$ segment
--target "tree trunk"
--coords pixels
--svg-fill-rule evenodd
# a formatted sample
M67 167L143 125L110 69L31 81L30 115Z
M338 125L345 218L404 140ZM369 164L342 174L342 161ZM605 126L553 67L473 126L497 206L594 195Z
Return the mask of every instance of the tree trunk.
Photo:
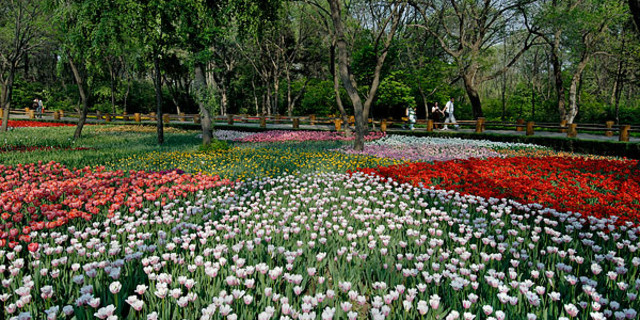
M389 48L402 16L406 3L398 4L399 7L394 8L392 15L388 21L391 22L387 29L383 47L379 49L380 55L377 57L375 69L366 101L362 101L357 90L357 85L349 66L349 55L347 45L344 34L344 28L341 15L340 0L329 0L330 10L335 32L335 37L338 50L338 58L339 72L341 79L354 108L355 127L356 135L354 141L354 149L361 152L364 148L364 137L368 129L368 115L380 84L380 77L384 63L388 53ZM381 31L379 35L381 39L385 31Z
M154 84L156 99L157 128L157 140L159 145L162 145L164 143L163 120L162 105L163 101L162 92L162 78L159 59L158 54L154 54Z
M336 96L336 104L340 113L344 126L346 136L351 137L353 133L349 124L349 118L344 107L344 105L340 95L340 82L339 75L336 70L335 66L336 62L335 52L336 48L335 44L332 43L330 50L330 71L332 75L334 86L334 92Z
M470 100L472 108L473 117L476 119L483 116L480 97L473 81L470 77L465 75L463 78L465 89Z
M75 64L72 58L69 58L69 62L77 84L82 105L82 111L81 109L79 120L74 133L74 141L80 138L87 117L89 106L89 95L88 88L85 92L85 82Z
M226 115L228 112L228 97L227 88L226 84L223 83L221 86L221 111L222 115Z
M116 93L116 77L115 72L113 67L110 63L109 66L110 80L111 98L112 110L112 114L116 115L116 101L115 103L116 97L115 98Z
M2 93L0 101L0 106L4 110L3 115L2 124L0 130L1 132L5 132L8 130L9 112L10 114L11 101L16 68L12 65L9 70L9 73L6 81L2 83Z
M345 89L354 107L355 129L354 150L361 151L364 149L365 121L364 116L364 108L363 103L357 91L355 83L351 76L351 72L349 69L349 64L347 43L345 39L340 10L340 4L338 0L330 0L331 14L335 30L336 42L338 50L338 58L339 74Z
M276 76L274 76L274 96L273 113L276 114L280 114L279 105L279 78Z
M572 124L576 117L578 112L578 96L579 86L581 81L583 72L587 65L589 58L589 56L585 54L582 58L577 67L573 75L569 91L569 109L566 116L565 120L570 124Z
M201 122L202 132L203 144L206 145L210 144L212 139L212 122L210 113L205 104L206 90L207 87L205 73L204 74L205 66L201 63L197 63L194 68L195 74L194 84L198 101L199 109L202 116Z
M553 73L555 85L555 89L557 97L557 108L559 112L561 120L567 120L567 114L565 98L565 91L562 73L562 66L558 53L557 48L555 48L556 44L559 46L559 39L555 39L554 46L551 51L551 57L553 69Z
M288 117L292 117L293 109L292 92L291 81L290 72L289 67L285 68L285 72L287 83L287 115Z

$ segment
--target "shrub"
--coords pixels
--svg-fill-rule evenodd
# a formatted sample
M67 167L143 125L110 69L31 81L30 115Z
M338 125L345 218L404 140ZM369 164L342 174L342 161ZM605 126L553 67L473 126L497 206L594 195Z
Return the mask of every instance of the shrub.
M224 150L229 150L230 147L227 141L222 140L212 139L211 143L209 144L204 144L199 147L199 151L206 153L214 152Z

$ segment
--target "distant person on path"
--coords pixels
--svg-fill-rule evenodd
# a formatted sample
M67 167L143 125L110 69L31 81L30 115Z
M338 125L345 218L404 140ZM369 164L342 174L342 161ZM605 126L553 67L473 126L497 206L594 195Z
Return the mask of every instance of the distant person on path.
M454 114L454 98L452 97L447 103L444 108L445 118L444 122L445 124L443 130L448 130L448 128L447 123L452 124L454 124L456 131L459 127L459 126L456 121Z
M42 118L44 110L44 108L43 104L42 99L37 99L38 101L38 107L37 111L38 109L39 118Z
M438 129L439 125L438 123L441 121L441 115L444 116L444 112L439 108L438 103L439 102L435 102L435 103L431 110L431 117L434 123L434 129Z
M39 99L37 98L36 97L33 101L31 109L32 108L40 117L41 111L41 103Z
M414 125L416 122L416 112L414 107L408 107L406 110L406 115L408 118L409 128L410 130L414 130Z

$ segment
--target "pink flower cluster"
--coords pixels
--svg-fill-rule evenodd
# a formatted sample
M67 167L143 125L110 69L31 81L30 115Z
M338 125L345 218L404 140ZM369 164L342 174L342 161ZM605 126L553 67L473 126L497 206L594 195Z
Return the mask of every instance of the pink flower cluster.
M317 131L292 131L277 130L273 131L267 131L236 139L236 141L245 142L275 142L298 141L300 142L305 141L347 141L354 140L354 136L349 137L341 132ZM365 136L365 140L368 141L379 139L385 136L385 132L370 132Z

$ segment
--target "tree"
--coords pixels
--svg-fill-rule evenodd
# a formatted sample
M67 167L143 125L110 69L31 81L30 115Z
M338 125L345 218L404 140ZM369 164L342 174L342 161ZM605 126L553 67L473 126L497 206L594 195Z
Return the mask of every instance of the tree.
M640 0L628 0L628 3L635 22L636 26L640 32Z
M0 131L4 132L7 131L14 81L20 65L28 54L36 50L45 42L47 34L50 30L45 19L45 9L44 2L39 0L8 0L0 11L0 108L4 109L2 123Z
M536 37L529 32L526 12L526 6L533 0L508 0L498 1L490 0L478 1L456 0L447 1L441 0L418 0L411 3L420 16L423 23L415 23L411 25L425 30L438 40L439 45L454 61L458 69L458 75L463 81L464 86L472 106L473 116L477 118L483 116L483 112L478 87L484 82L497 78L513 66L526 50L533 45ZM518 37L522 46L515 50L508 62L500 69L490 74L483 74L482 58L493 45L503 41L507 36ZM503 34L507 24L514 25L517 20L523 28L515 31L508 35Z
M395 1L371 4L372 24L371 30L373 34L375 52L377 53L373 76L367 94L363 98L358 90L358 84L350 66L350 58L352 50L348 46L345 36L345 31L342 4L340 0L328 0L329 4L338 53L339 74L344 87L354 108L355 132L354 149L360 151L364 149L364 137L367 131L367 122L369 113L381 81L381 73L390 48L397 30L399 29L407 3L403 1Z
M121 8L119 2L92 0L56 0L55 5L55 18L57 25L60 44L60 63L68 62L78 88L82 107L78 123L74 135L74 139L80 138L87 116L89 109L94 102L93 83L96 78L108 63L108 57L115 57L118 53L118 44L123 44L124 29L125 21L120 13Z

